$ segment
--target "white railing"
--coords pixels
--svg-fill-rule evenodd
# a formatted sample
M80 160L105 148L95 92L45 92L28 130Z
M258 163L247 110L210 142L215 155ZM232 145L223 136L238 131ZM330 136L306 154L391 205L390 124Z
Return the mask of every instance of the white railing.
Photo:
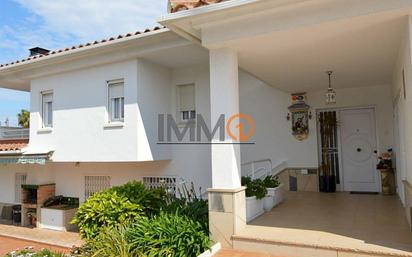
M241 173L244 174L249 177L253 179L257 179L265 177L269 175L271 175L276 176L288 166L286 161L282 161L275 166L273 166L271 159L260 159L262 160L258 160L247 162L242 164L242 171L246 171ZM246 170L246 167L250 167L251 168Z
M15 128L0 128L0 139L28 139L29 137L29 129Z

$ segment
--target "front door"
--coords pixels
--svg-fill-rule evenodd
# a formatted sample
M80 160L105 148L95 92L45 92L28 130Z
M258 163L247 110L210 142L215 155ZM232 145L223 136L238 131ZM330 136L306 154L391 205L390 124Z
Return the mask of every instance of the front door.
M340 113L342 160L344 187L344 191L377 192L379 191L379 175L376 169L376 154L375 156L376 146L375 121L374 109L358 109L356 110L342 110Z

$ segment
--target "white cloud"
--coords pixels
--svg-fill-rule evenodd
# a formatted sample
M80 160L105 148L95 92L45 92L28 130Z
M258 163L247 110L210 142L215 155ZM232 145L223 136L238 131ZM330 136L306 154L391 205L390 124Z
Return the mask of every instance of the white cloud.
M20 4L38 16L43 18L44 22L42 30L47 31L59 36L70 34L81 40L88 41L123 33L136 31L156 26L156 17L166 12L167 0L116 0L118 1L109 0L15 0Z
M157 26L156 18L167 11L167 0L54 0L13 0L18 4L27 10L31 15L24 17L16 17L15 23L0 27L0 50L3 50L0 56L0 63L5 63L26 57L28 54L28 49L32 47L38 46L50 49L58 49L70 46L76 44L84 43L130 32L138 31Z

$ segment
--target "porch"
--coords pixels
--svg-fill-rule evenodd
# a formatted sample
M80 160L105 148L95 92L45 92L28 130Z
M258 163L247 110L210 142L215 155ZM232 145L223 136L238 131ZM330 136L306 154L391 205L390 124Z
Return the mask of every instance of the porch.
M377 256L412 256L412 233L409 228L402 205L397 196L389 196L365 194L334 193L300 192L286 192L285 202L249 223L246 228L233 236L235 249L271 253L275 253L280 256L363 256L369 254Z

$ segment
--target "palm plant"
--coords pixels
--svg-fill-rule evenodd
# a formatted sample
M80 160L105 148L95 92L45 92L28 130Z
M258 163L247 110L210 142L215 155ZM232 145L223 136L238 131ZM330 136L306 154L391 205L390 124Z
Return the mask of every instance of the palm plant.
M30 124L30 112L24 109L22 109L18 115L18 123L21 127L25 128L29 128Z

